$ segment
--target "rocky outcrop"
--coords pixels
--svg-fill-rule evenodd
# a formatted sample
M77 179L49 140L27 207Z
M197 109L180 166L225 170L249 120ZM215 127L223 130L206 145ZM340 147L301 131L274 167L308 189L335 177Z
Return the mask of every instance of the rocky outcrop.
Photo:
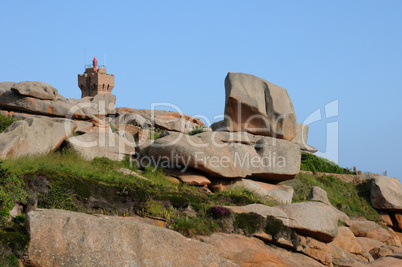
M41 115L56 117L61 117L73 119L83 119L85 120L94 119L95 115L105 115L112 112L116 99L114 95L108 94L98 95L94 97L88 97L81 99L67 99L59 95L55 95L56 93L51 86L43 83L34 86L37 82L26 82L18 84L10 83L0 83L0 108L4 110L21 112L30 114Z
M227 259L239 266L294 266L307 267L322 266L320 263L308 257L298 253L292 253L285 250L265 245L264 241L254 238L250 238L240 235L214 234L209 237L201 237L201 240L206 243L213 246L214 250L223 258Z
M371 189L371 203L374 208L383 210L398 211L402 211L402 183L398 179L390 177L382 176L377 176L372 180Z
M28 213L26 222L31 241L28 250L28 261L42 266L72 266L78 263L83 266L157 266L161 264L168 266L321 266L318 262L304 255L266 246L264 242L256 238L249 238L241 235L227 234L214 234L208 237L201 237L197 239L189 239L174 231L148 224L144 222L127 218L120 218L101 216L96 216L66 211L38 209Z
M30 96L38 99L47 100L55 100L58 95L58 93L57 89L56 89L50 85L42 82L36 81L30 81L26 82L22 82L14 84L11 88L12 91L16 93L21 95Z
M292 103L285 89L255 76L242 73L235 73L229 72L225 80L225 95L226 93L225 110L224 129L233 132L247 132L259 135L269 136L290 141L296 136L296 117Z
M77 127L72 120L64 119L40 117L34 117L23 120L17 121L8 127L4 132L0 134L0 159L3 159L11 157L17 157L41 155L54 152L73 131Z
M112 160L123 160L125 155L129 156L135 154L135 144L132 138L125 137L121 132L112 133L111 130L107 132L89 132L82 135L76 136L71 137L66 140L66 147L78 152L84 159L88 160L92 160L96 157L106 157Z
M338 232L338 216L332 208L322 203L316 202L303 202L299 203L287 204L271 207L260 204L254 204L243 206L225 206L229 209L236 213L244 213L253 212L265 217L268 216L273 216L282 221L284 225L295 230L301 234L313 237L318 240L327 243L332 241L336 236Z
M179 132L184 133L188 133L192 131L195 127L202 127L205 125L197 118L193 117L183 114L176 112L172 112L157 110L136 109L124 108L117 108L116 111L117 116L112 122L115 124L130 124L139 126L143 128L150 127L155 127L163 130Z
M327 243L332 241L336 236L338 232L338 215L332 208L325 204L318 202L303 202L299 203L294 203L277 206L276 208L280 209L286 213L288 219L283 221L285 225L303 234L316 238L316 239Z
M206 173L213 177L230 178L240 178L253 177L269 181L277 182L294 178L298 174L300 166L300 153L298 147L294 144L285 140L281 140L267 137L248 135L246 136L248 140L241 140L232 137L236 133L218 132L205 132L192 136L182 134L169 131L166 135L162 136L150 145L148 155L156 160L163 159L169 162L167 165L174 167L180 165L187 166Z
M176 232L163 228L124 218L102 217L60 210L50 210L38 209L27 214L27 228L30 235L30 244L28 250L29 260L41 266L73 266L77 264L84 266L156 266L162 263L167 266L208 266L213 265L236 266L233 262L220 256L213 246L196 240L188 239Z

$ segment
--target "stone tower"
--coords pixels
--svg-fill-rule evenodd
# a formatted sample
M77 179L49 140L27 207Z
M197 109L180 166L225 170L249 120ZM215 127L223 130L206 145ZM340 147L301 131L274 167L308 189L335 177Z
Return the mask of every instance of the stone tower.
M95 56L94 58L92 67L86 68L84 75L78 75L78 85L82 92L82 97L92 97L98 94L110 94L114 86L114 74L107 74L105 66L98 68L97 65L97 61Z

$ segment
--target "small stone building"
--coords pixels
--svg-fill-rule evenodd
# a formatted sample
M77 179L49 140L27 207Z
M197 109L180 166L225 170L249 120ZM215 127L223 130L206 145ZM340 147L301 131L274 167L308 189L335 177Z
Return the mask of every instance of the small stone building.
M92 97L98 94L111 94L111 92L114 87L114 74L106 74L106 68L101 68L103 67L98 68L97 63L96 56L93 61L92 67L86 68L85 73L81 75L78 75L78 85L82 92L82 97Z

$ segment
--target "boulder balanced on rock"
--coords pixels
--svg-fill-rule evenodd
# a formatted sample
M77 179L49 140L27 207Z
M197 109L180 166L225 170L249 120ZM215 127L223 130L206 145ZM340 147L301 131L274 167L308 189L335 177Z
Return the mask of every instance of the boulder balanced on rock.
M258 135L269 136L290 141L295 139L297 123L294 108L286 89L273 84L265 80L252 75L241 73L235 73L229 72L225 80L225 91L226 95L225 112L225 117L222 130L226 130L236 132L248 132Z

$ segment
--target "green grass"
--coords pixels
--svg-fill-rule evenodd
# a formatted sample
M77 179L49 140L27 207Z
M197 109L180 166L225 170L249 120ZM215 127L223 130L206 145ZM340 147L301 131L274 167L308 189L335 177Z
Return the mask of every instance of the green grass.
M0 115L0 133L1 133L13 123L16 121L20 120L21 119L14 118L10 116L5 116L1 114Z
M194 135L207 131L207 127L202 125L195 125L192 130L187 134L192 135Z
M299 173L295 179L283 182L281 183L294 187L294 193L292 202L299 202L306 201L310 191L313 186L319 186L327 192L328 198L331 204L347 214L350 217L358 217L362 216L374 221L379 221L380 217L377 211L370 205L370 188L369 181L358 185L341 181L331 176L319 176Z
M345 174L354 174L354 173L347 169L339 167L336 163L332 162L327 159L308 153L306 153L302 152L300 169L306 171L312 171L313 173L320 172L332 173Z
M0 267L5 266L18 266L18 258L21 258L25 253L29 243L29 236L25 229L24 225L25 215L22 215L15 218L5 227L0 228Z

